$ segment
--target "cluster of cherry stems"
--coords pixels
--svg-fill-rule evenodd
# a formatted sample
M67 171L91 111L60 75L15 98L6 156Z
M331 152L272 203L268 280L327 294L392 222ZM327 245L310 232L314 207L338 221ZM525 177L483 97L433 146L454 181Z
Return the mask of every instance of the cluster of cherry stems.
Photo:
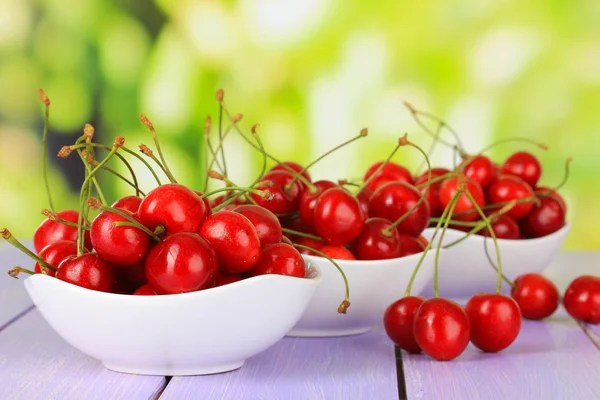
M6 228L0 231L3 237L36 260L34 271L17 266L8 272L15 277L20 273L42 273L91 290L136 295L168 295L203 290L263 274L278 274L304 278L307 270L302 254L325 257L342 273L347 292L337 311L344 314L350 306L348 281L336 260L380 260L422 253L403 297L391 305L383 316L388 337L407 352L423 352L438 360L451 360L463 352L469 341L484 351L499 351L511 345L520 330L521 318L540 319L551 315L558 306L559 298L555 285L539 274L526 274L511 282L513 298L500 294L503 276L497 239L516 240L546 236L565 226L566 204L557 191L568 176L568 161L564 181L554 189L538 185L542 167L535 155L523 151L512 154L500 167L481 152L473 156L464 152L459 138L447 124L433 116L406 105L418 124L434 138L433 145L441 143L452 147L462 160L451 169L431 168L427 153L403 135L387 159L371 165L360 182L319 180L313 183L308 169L328 155L368 135L366 129L304 167L294 162L278 160L264 149L255 124L249 136L238 127L242 114L232 115L225 106L222 89L216 93L219 106L218 143L214 146L210 139L212 120L207 118L204 132L207 178L202 192L178 183L165 160L152 123L143 114L140 119L152 135L159 157L146 145L139 145L139 153L127 148L123 137L117 137L111 147L93 142L94 128L86 124L81 137L72 146L66 146L57 154L64 159L75 152L82 160L87 175L80 190L80 210L55 211L46 174L46 145L50 101L43 91L39 92L46 109L43 141L44 173L50 209L42 212L47 217L34 232L34 254L17 241ZM497 294L476 294L464 308L452 301L438 297L437 265L444 232L450 228L467 232L459 241L444 245L449 248L473 234L490 236L496 247L497 263L498 281ZM262 171L253 184L241 188L228 178L223 141L233 131L263 156ZM436 227L432 241L441 230L436 253L435 298L428 300L410 294L412 283L431 244L421 234L430 224ZM600 279L583 276L569 287L563 300L568 311L579 320L600 323L600 316L582 296L594 289L600 295ZM95 175L101 170L127 182L136 192L108 205ZM400 147L413 147L423 155L428 169L415 178L408 169L391 161ZM139 189L137 178L123 153L137 158L152 172L158 186L146 194ZM106 165L111 158L119 158L131 173L131 180ZM223 181L225 187L207 193L208 178ZM454 134L456 144L448 143L439 136L444 127ZM171 182L163 184L149 162L155 163ZM423 118L437 122L437 131L428 130ZM96 151L108 151L106 157L98 161ZM275 165L267 170L269 161Z

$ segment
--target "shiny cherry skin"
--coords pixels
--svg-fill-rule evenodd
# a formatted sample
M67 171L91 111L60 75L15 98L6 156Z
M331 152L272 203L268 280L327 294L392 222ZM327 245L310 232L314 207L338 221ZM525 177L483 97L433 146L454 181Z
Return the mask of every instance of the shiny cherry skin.
M567 215L567 206L565 201L561 195L556 191L548 187L544 186L540 186L535 189L535 193L539 198L544 197L548 197L548 196L553 198L558 202L561 207L563 211L563 214Z
M255 268L246 273L246 276L250 277L267 274L276 274L304 278L306 274L306 266L304 260L299 252L293 247L284 243L266 245L262 251L259 263Z
M489 204L498 204L508 202L512 200L520 200L533 197L534 193L530 185L520 178L512 175L501 175L490 183L486 191L486 196ZM522 218L530 212L533 207L533 202L517 204L505 214L518 220Z
M66 225L61 222L53 221L47 218L36 228L33 237L34 250L38 253L45 247L51 243L61 240L77 241L77 227ZM56 216L61 219L77 224L79 217L79 212L72 210L64 210L56 213ZM92 247L89 234L87 230L84 235L84 241L85 247L90 251Z
M365 222L365 216L356 197L346 190L340 187L337 187L328 189L319 196L315 205L314 212L314 228L317 234L322 238L326 244L333 245L345 245L350 243L356 239L363 229Z
M403 257L415 254L422 253L427 245L428 244L418 237L413 236L405 234L399 234L400 252L399 257Z
M391 259L400 257L401 252L399 234L394 228L388 234L387 229L391 226L391 222L383 218L374 217L368 219L365 223L364 227L360 234L351 246L351 250L357 259L362 260L372 260Z
M478 219L479 215L474 205L465 193L461 193L455 206L452 219L462 221L472 221ZM439 200L442 207L444 210L448 206L458 189L458 178L454 177L443 181L440 187L439 194ZM466 188L480 208L485 206L485 196L480 184L472 178L467 178ZM456 215L456 214L463 213L465 214Z
M585 275L577 278L570 283L565 292L563 300L563 304L566 310L574 319L591 324L596 324L600 323L600 278L595 276Z
M221 210L207 217L200 230L200 236L208 242L216 253L221 270L231 274L240 274L246 272L255 267L259 260L261 252L261 243L255 228L251 221L246 217L240 213L225 210Z
M276 170L266 174L261 178L260 182L268 182L271 186L260 189L272 196L270 200L253 193L249 195L258 205L263 207L278 215L283 214L287 214L297 210L299 201L303 188L298 179L290 188L286 187L294 180L294 175L286 171Z
M180 232L188 232L197 233L205 219L207 214L206 204L195 192L183 185L179 184L165 184L150 191L142 201L139 207L138 214L140 221L149 229L154 231L157 225L161 225L165 228L167 236Z
M287 161L280 164L277 164L271 168L268 172L277 171L284 171L290 173L292 172L287 168L286 168L281 164L283 164L298 173L302 173L302 175L307 181L311 182L311 177L308 171L303 171L305 167L295 162ZM302 186L303 185L304 185L301 180L300 182Z
M497 239L517 240L521 238L520 228L517 222L511 217L505 214L502 214L495 219L495 221L491 222L491 226L495 235ZM477 232L478 235L487 236L491 237L487 227Z
M196 233L180 232L168 236L151 249L145 261L146 273L149 284L155 289L158 294L173 294L198 291L212 287L218 272L218 263L216 254L208 242Z
M207 217L213 213L212 210L212 206L210 201L207 197L203 197L204 195L202 192L198 191L194 191L195 194L201 198L205 206L206 213L205 216Z
M237 282L242 280L242 276L235 274L227 274L219 273L215 281L214 286L215 287L223 286L232 283Z
M381 186L389 182L400 181L406 182L410 184L414 184L414 180L409 170L402 166L392 162L388 162L369 184L366 186L369 190L374 191ZM365 181L371 177L379 168L383 164L383 160L370 166L364 176L363 181Z
M470 340L470 324L469 319L464 309L457 303L451 300L440 298L433 298L424 302L417 311L414 318L414 329L415 341L425 354L438 361L446 361L454 359L463 353L467 346Z
M536 186L542 174L542 168L540 162L532 153L521 151L513 154L507 158L501 167L501 173L515 176L520 178L532 187Z
M314 239L307 237L299 236L294 239L293 243L300 244L298 245L306 246L319 251L325 246L324 242ZM317 256L319 256L318 254L308 249L302 248L296 248L302 254Z
M514 299L502 294L496 294L478 293L471 298L466 305L465 310L469 318L471 333L471 341L475 347L485 352L498 352L505 349L511 345L517 337L520 331L522 321L521 312L517 303Z
M78 250L76 241L64 240L59 240L48 245L39 252L38 256L47 263L56 268L67 258L72 256L76 256ZM41 273L41 268L39 262L36 262L34 268L34 272ZM55 276L55 271L50 269L45 269L48 276Z
M61 280L87 289L104 292L110 292L113 286L114 277L110 265L105 261L96 253L86 253L80 256L74 256L68 257L61 262L56 273L56 278Z
M547 278L540 274L534 273L528 273L517 277L514 281L514 286L511 290L511 296L515 299L521 310L522 317L531 320L541 320L553 314L559 306L560 298L558 290L554 283Z
M365 215L369 215L369 203L373 193L372 191L366 188L357 193L356 196Z
M314 226L313 222L314 218L314 209L318 198L322 193L328 189L333 188L338 186L333 182L325 180L321 180L313 183L315 189L313 193L309 190L304 190L300 197L299 204L299 213L300 217L304 223L308 226L312 228Z
M412 185L405 182L391 182L382 186L374 192L369 205L370 217L380 217L392 222L402 217L412 209L422 196L420 191ZM428 225L430 220L430 210L426 199L400 223L395 229L400 233L404 233L415 236L419 236Z
M322 247L319 251L323 253L329 257L333 259L342 260L356 260L356 258L352 252L346 248L342 246L326 246L328 245Z
M477 181L484 190L494 177L495 173L495 167L492 161L486 156L480 154L469 159L470 161L464 170L465 175Z
M153 289L151 285L147 284L141 286L133 292L133 295L142 296L153 296L157 295L156 291Z
M118 200L111 205L112 208L115 208L129 211L134 214L138 212L140 204L141 204L142 200L139 196L130 195L132 196L126 196Z
M423 296L408 296L397 300L389 306L384 313L384 327L387 334L394 344L411 354L418 354L422 351L415 339L414 330L414 322L416 313L419 308L426 300Z
M127 219L115 213L108 211L103 211L92 220L90 232L92 244L97 253L106 261L112 264L124 266L133 265L143 260L150 249L152 240L150 236L139 228L128 226L112 226L117 222L127 222ZM139 222L139 217L127 210L121 210L125 213L129 213L129 216Z
M561 229L566 223L563 209L558 201L553 197L541 197L539 205L534 205L530 212L521 220L520 225L521 231L524 237L529 238L537 238L549 235Z
M442 214L444 209L441 205L439 199L439 191L442 181L436 181L431 184L426 196L427 202L430 208L431 217L440 217ZM424 185L418 188L424 194L428 186L425 185L428 179L428 171L426 171L416 178L415 182L415 186ZM431 178L433 179L451 172L445 168L431 168Z
M259 239L262 245L278 243L282 241L282 227L276 215L264 208L256 205L252 205L244 205L236 206L233 211L243 215L250 220L250 221L254 226Z

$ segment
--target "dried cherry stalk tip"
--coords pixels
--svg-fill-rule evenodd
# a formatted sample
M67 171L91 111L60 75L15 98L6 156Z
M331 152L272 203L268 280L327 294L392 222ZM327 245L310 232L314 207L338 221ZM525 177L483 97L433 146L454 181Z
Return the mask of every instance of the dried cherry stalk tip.
M152 124L148 118L144 114L140 114L140 119L141 121L148 129L153 130L154 130L154 128Z
M41 100L45 105L47 107L51 106L50 105L50 100L42 88L38 89L38 93Z
M83 129L83 134L86 138L91 140L92 139L94 135L95 129L92 125L88 123L87 125L86 123Z

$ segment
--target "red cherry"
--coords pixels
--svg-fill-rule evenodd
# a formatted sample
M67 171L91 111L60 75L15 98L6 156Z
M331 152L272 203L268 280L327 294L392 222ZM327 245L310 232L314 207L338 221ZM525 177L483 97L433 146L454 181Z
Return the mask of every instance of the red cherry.
M521 238L520 230L519 226L515 220L506 214L501 214L503 215L499 215L495 221L491 222L491 226L495 235L497 239L501 239L516 240ZM489 232L487 227L477 232L477 234L484 236L490 236Z
M520 200L528 198L532 198L534 194L532 188L524 181L516 176L506 175L501 175L491 182L488 187L486 193L489 204L496 204L508 202L512 200ZM525 203L517 204L505 214L512 217L515 219L522 219L533 207L533 203Z
M39 257L47 263L56 268L68 257L77 255L77 242L66 240L59 240L48 245L39 252ZM40 263L35 262L34 272L41 273ZM56 271L49 269L45 269L48 276L55 276Z
M287 161L280 164L277 164L270 169L269 172L274 171L284 171L290 173L289 169L284 167L282 164L284 164L298 173L302 173L303 177L310 182L311 182L311 177L308 171L303 171L304 167L301 165L297 163L289 161Z
M324 239L325 243L331 245L344 245L349 243L356 239L364 227L365 216L356 197L351 194L346 190L340 187L336 187L327 190L321 194L315 205L314 214L314 227L317 234Z
M201 237L207 241L211 245L217 256L220 268L227 273L236 274L243 273L251 269L258 263L261 252L261 243L253 224L248 218L239 213L231 211L221 210L210 216L206 219L199 232Z
M233 192L228 193L220 195L211 200L206 199L208 198L203 198L204 202L208 204L211 211L208 215L212 214L212 208L214 208L233 196ZM244 196L241 196L236 198L233 202L224 207L223 209L229 208L227 207L247 204L247 201ZM195 192L201 196L202 196L202 192Z
M370 216L383 218L394 222L408 212L419 201L422 196L421 192L413 186L405 182L391 182L382 186L374 192L369 205ZM400 223L396 228L399 233L404 233L416 236L420 235L429 224L430 216L430 210L426 199Z
M288 245L293 245L293 243L288 237L284 236L282 236L282 237L281 243L290 244Z
M206 217L213 214L210 200L206 197L202 197L205 195L202 192L198 191L194 191L195 194L199 196L202 200L205 206L206 213Z
M263 176L259 183L268 182L272 183L272 186L261 189L262 191L271 195L270 199L262 197L254 193L250 193L250 197L259 205L269 210L275 214L287 214L297 210L299 199L302 191L302 187L298 179L290 188L286 187L294 180L294 175L285 171L276 170L268 173Z
M178 184L165 184L150 191L142 201L139 208L138 213L140 221L148 228L154 231L159 224L165 227L168 236L180 232L198 232L207 214L206 203L193 191L185 186Z
M540 178L542 171L541 165L538 159L533 154L522 151L513 154L501 165L501 172L504 174L508 174L519 177L532 187L535 187Z
M298 237L293 240L297 244L301 245L306 246L319 251L323 248L325 244L321 241L306 237ZM310 250L302 248L296 249L302 254L318 256L318 254Z
M233 209L233 211L243 215L253 224L261 244L263 245L268 244L272 244L281 242L282 236L282 227L277 217L270 211L262 207L255 205L240 205Z
M293 247L284 243L266 245L262 251L259 263L255 268L249 271L246 275L250 277L267 274L277 274L304 278L306 274L306 268L304 260L299 252Z
M362 190L356 195L356 196L365 215L369 215L369 203L373 193L372 191L366 188Z
M523 318L534 320L541 320L553 314L558 307L560 299L558 290L552 281L541 275L536 273L527 273L516 278L513 282L515 286L511 290L511 295L520 307Z
M402 181L413 185L414 181L412 175L408 169L392 162L388 162L369 184L366 186L369 190L374 191L381 186L389 182ZM372 176L383 163L383 160L372 165L365 174L363 180L366 181Z
M105 292L110 292L112 288L114 279L112 271L109 264L105 261L96 253L87 253L80 256L72 256L67 258L60 264L56 273L56 278L61 280L87 289Z
M92 244L97 253L105 260L111 264L128 266L135 264L144 259L151 246L151 237L139 228L128 226L112 226L117 222L125 222L129 220L119 215L109 211L103 211L92 221L90 233ZM121 211L128 213L132 218L139 222L140 218L126 209Z
M439 199L439 189L441 185L442 181L438 181L432 183L427 193L426 198L428 204L430 208L430 213L432 217L440 217L442 214L444 209L441 205ZM415 186L424 185L418 189L424 194L427 188L425 184L428 179L428 172L426 171L418 177L415 181ZM433 179L443 175L447 175L450 171L444 168L431 168L431 178Z
M110 207L115 208L129 211L133 213L137 213L142 200L140 197L135 196L127 196L120 199L115 202Z
M329 257L333 259L344 260L356 260L356 258L351 251L346 248L342 246L325 246L318 250L323 253Z
M427 243L423 244L423 237L415 237L410 235L404 234L399 234L400 253L398 257L403 257L408 256L414 254L422 253L427 245Z
M367 220L361 233L352 244L352 253L360 260L370 260L391 259L400 257L400 244L399 233L394 229L388 232L388 228L393 224L391 222L383 218L374 217Z
M56 241L62 240L77 241L77 227L71 226L46 218L36 229L33 236L34 248L37 253L38 253L46 246ZM56 216L61 219L77 224L79 217L79 212L72 210L65 210L56 213ZM91 249L92 247L90 240L89 232L86 231L84 235L84 244L87 249Z
M410 353L415 354L421 353L421 349L415 340L414 327L414 322L416 313L419 307L427 300L420 296L408 296L397 300L388 307L384 314L384 327L389 338L398 346L402 349Z
M195 233L180 232L168 236L151 249L146 259L146 275L151 286L160 294L172 294L197 291L208 288L213 286L218 269L218 264L216 254L207 241Z
M521 313L518 305L516 301L510 297L500 294L492 294L480 293L473 296L468 302L465 309L470 321L471 337L471 341L474 346L485 352L498 352L505 349L512 344L520 332L521 324Z
M415 340L417 344L424 352L432 358L441 361L445 361L453 359L459 356L466 348L470 339L470 326L469 319L464 309L457 303L451 300L440 298L433 298L424 302L417 311L414 318L414 330Z
M591 324L596 324L600 323L600 277L585 275L574 279L567 288L564 295L563 302L565 309L574 319Z
M309 190L304 190L300 197L299 204L299 214L301 219L307 226L312 227L314 218L314 209L318 198L322 193L328 189L333 188L338 186L334 183L326 180L323 180L312 183L316 189L314 193Z
M133 295L144 296L150 296L157 295L156 291L153 289L151 285L147 284L145 284L133 292Z
M453 214L452 219L463 221L472 221L478 219L479 215L474 205L465 193L461 193L456 203ZM444 210L450 203L457 191L458 180L457 176L443 181L440 187L439 195L440 204ZM485 197L480 184L472 178L467 178L466 188L469 192L479 207L485 206ZM459 213L465 213L460 215L455 215Z
M552 190L552 189L545 186L541 186L536 188L535 191L536 196L541 197L545 197L549 196L555 199L559 204L563 210L563 212L566 216L567 211L567 207L566 203L561 195L556 191ZM550 194L547 193L549 192Z
M559 202L554 197L540 197L540 205L535 205L529 213L523 219L520 224L521 231L524 237L529 238L536 238L550 235L565 226L565 216Z
M466 176L472 178L478 182L484 190L493 178L495 174L495 167L491 160L487 156L483 155L476 155L469 164L465 167L464 172Z
M219 273L217 276L214 286L215 287L223 286L232 283L237 282L242 280L242 276L235 274L227 274Z

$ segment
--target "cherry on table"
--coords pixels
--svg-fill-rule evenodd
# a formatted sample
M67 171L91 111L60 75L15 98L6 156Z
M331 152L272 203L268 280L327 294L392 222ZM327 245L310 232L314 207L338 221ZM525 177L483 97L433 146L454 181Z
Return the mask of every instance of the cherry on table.
M479 215L474 204L471 201L465 193L461 193L456 203L453 214L452 219L462 221L472 221L478 219ZM458 189L458 177L453 177L443 181L439 190L439 200L442 207L446 209L454 197ZM466 188L472 196L478 206L481 207L485 206L485 198L483 190L478 182L472 178L467 177L466 184Z
M518 276L514 281L514 286L511 290L511 295L520 307L523 318L533 320L541 320L553 314L558 307L560 300L558 289L552 281L540 274L534 273L529 273Z
M216 254L207 241L195 233L180 232L168 236L151 249L145 261L146 275L150 284L159 294L172 294L197 291L211 287L214 283L218 270L218 263Z
M304 278L306 274L306 266L304 260L299 252L293 247L284 243L266 245L262 251L259 262L254 269L247 272L245 276L250 277L267 274L276 274Z
M237 206L232 210L247 217L254 226L259 239L262 245L278 243L282 241L282 227L278 218L270 211L263 207L248 204Z
M392 224L388 219L374 217L367 220L362 231L352 244L351 247L352 253L360 260L372 260L391 259L400 257L401 251L399 234L396 229L389 229Z
M426 300L423 296L407 296L397 300L389 306L384 313L384 328L389 338L399 347L409 353L416 354L421 353L421 349L416 341L414 331L414 322L416 313L419 308Z
M72 256L68 257L61 262L56 273L56 278L61 280L87 289L105 292L110 292L113 285L114 277L110 265L105 261L96 253L86 253L80 256Z
M58 221L54 221L47 217L36 229L33 236L33 242L35 251L39 253L43 248L52 243L61 240L77 241L77 227L73 226L70 226ZM79 224L79 212L72 210L64 210L56 213L56 217L75 224ZM84 235L84 242L85 248L89 250L92 249L89 232L87 230Z
M469 319L463 307L451 300L440 298L433 298L426 301L420 306L415 315L414 324L414 329L415 341L425 354L438 361L446 361L454 359L464 352L470 340L470 324Z
M38 253L39 257L47 263L56 268L68 257L72 256L76 256L78 250L76 241L64 240L60 240L49 244ZM34 272L41 273L41 268L39 262L36 262L34 268ZM46 274L50 276L55 276L56 271L44 268Z
M350 243L357 238L364 226L365 222L365 216L356 197L341 187L329 188L319 196L315 205L314 212L314 228L317 234L322 238L326 244L333 245L345 245Z
M529 184L517 176L507 175L500 175L490 183L486 191L487 200L491 204L496 204L505 203L514 200L521 200L533 198L534 194L533 190ZM517 204L505 213L517 220L522 218L528 214L534 206L533 202Z
M536 156L528 152L523 151L519 151L508 157L501 167L501 173L508 174L519 177L532 187L536 186L542 174L542 168L540 163Z
M522 318L520 309L517 303L513 298L500 294L479 293L470 298L466 306L465 310L469 318L471 334L471 341L474 346L485 352L498 352L510 346L517 337L520 331Z
M563 304L566 310L574 319L591 324L596 324L600 323L600 278L595 276L588 275L584 275L573 280L566 289L563 299Z

